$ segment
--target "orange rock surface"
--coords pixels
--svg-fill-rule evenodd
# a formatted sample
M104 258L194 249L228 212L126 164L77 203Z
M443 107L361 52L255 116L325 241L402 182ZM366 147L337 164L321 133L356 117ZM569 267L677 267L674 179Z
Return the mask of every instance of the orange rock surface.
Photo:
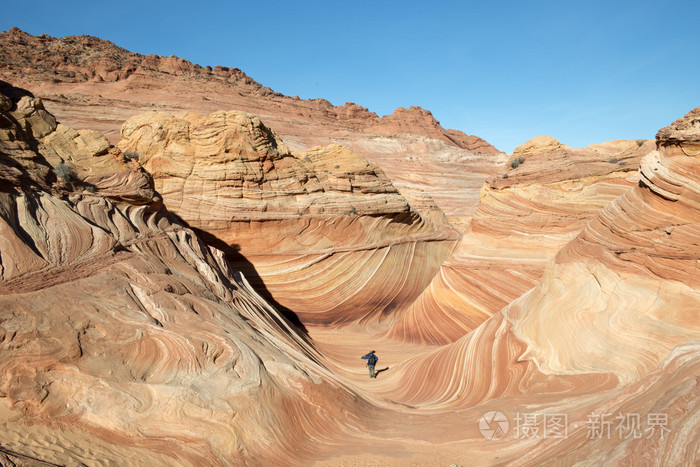
M516 148L509 161L524 160L513 168L510 162L502 170L504 174L491 180L482 187L480 202L459 246L442 267L430 285L392 327L388 337L438 344L452 342L478 326L490 316L535 286L541 278L547 264L566 243L575 237L592 217L611 201L638 183L639 179L636 169L642 156L654 147L653 142L618 141L577 149L567 147L550 137L538 137Z
M122 128L123 139L118 145L127 154L138 154L140 163L153 175L156 188L170 210L207 238L229 253L229 258L252 277L254 285L265 287L277 304L295 311L302 321L324 323L362 321L385 314L413 300L428 283L459 237L436 207L422 206L422 213L415 212L379 168L348 149L335 145L294 155L277 136L255 117L231 110L208 115L156 113L133 117Z
M519 147L483 186L478 207L455 253L441 265L459 239L430 199L416 190L408 197L381 168L345 144L291 151L259 117L231 110L204 114L157 112L127 120L118 148L96 130L73 130L46 111L40 98L0 81L0 464L256 465L541 465L545 464L694 465L700 462L700 314L700 107L659 132L655 143L618 141L574 150L542 136ZM369 379L360 357L373 348L379 356L377 379ZM406 135L433 148L449 144L433 137ZM173 74L188 68L174 57L164 62ZM497 411L508 426L485 418ZM446 151L440 158L459 160L458 153Z
M0 253L0 416L3 462L92 463L104 458L117 463L185 463L194 465L249 461L261 457L284 464L299 458L306 442L291 435L280 438L279 428L298 426L295 409L306 414L304 424L335 419L335 414L314 408L314 398L338 398L339 404L326 407L335 412L349 396L317 362L320 358L302 334L255 293L243 276L229 269L221 252L207 247L192 231L169 219L149 175L118 151L99 144L105 137L60 129L38 100L4 84L0 127ZM82 152L83 143L97 151Z

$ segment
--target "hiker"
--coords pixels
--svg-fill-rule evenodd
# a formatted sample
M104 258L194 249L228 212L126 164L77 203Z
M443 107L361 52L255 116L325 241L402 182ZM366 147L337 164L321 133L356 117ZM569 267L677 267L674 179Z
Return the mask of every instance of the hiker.
M376 378L375 367L376 364L378 360L378 358L375 354L375 350L373 350L366 355L360 358L368 360L367 361L367 365L369 369L369 372L370 378Z

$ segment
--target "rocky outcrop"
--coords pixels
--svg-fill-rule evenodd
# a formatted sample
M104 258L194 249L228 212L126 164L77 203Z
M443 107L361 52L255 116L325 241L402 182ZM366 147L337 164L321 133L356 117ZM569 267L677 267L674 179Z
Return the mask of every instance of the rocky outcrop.
M696 142L697 109L658 134L657 150L645 155L640 167L640 184L605 207L576 238L558 253L555 261L547 270L540 284L516 305L525 311L515 330L529 346L529 353L539 366L557 372L576 373L588 371L592 368L617 373L622 380L634 380L656 365L677 345L700 337L700 325L697 312L700 306L698 265L700 260L700 219L698 211L700 195L699 158L690 149ZM551 334L545 337L547 325L575 327L581 339L566 338L565 344ZM610 360L611 342L615 342L615 358ZM689 147L683 139L687 133Z
M695 123L697 109L660 132L656 142L657 150L652 150L641 161L639 183L611 201L588 221L574 238L560 249L548 264L534 288L506 306L459 340L439 350L440 356L417 359L412 363L416 372L437 371L433 362L470 356L469 366L476 365L473 374L465 379L481 378L476 369L480 365L471 358L473 352L484 352L497 362L510 360L512 366L535 363L538 370L548 375L581 376L600 374L612 375L622 385L638 381L656 368L676 365L663 360L679 358L674 349L688 346L677 353L697 354L696 346L689 344L700 338L700 323L696 311L700 304L698 267L700 263L698 158L690 149L695 143ZM458 383L450 392L444 387L425 387L426 395L410 400L441 404L449 400L465 400L462 396L473 392ZM522 390L522 383L511 381L509 387ZM500 345L501 350L490 348L488 342ZM500 373L524 374L514 369ZM488 385L491 392L494 387L493 378ZM482 398L488 395L477 393L473 397Z
M255 82L238 69L222 67L202 67L175 57L144 56L126 51L109 42L88 36L73 36L64 38L36 37L14 28L0 34L0 78L32 88L59 119L68 126L98 130L113 144L119 143L121 124L130 117L156 109L173 113L188 111L203 113L235 109L258 115L297 153L319 146L340 144L380 166L413 207L419 210L422 204L437 204L462 231L477 205L479 188L503 161L504 155L480 138L454 130L444 130L429 111L416 107L398 109L391 115L382 117L353 102L338 107L323 99L306 100L281 95Z
M341 421L345 416L312 406L327 397L336 401L331 407L352 411L361 406L317 362L320 358L303 334L256 294L241 274L229 269L222 253L206 246L191 230L170 219L153 187L152 178L133 160L106 144L106 139L91 131L75 131L58 124L43 108L40 100L3 83L0 89L2 112L0 119L0 426L3 463L50 462L56 464L110 462L158 465L181 463L193 465L256 462L285 463L298 462L306 449L315 450L307 437L322 418Z
M294 464L323 460L330 463L461 463L537 465L559 459L566 463L669 461L679 465L697 463L698 340L699 186L694 129L697 110L658 134L656 151L649 142L638 174L608 160L608 173L598 160L579 164L581 172L595 174L578 180L573 169L557 177L547 171L543 184L519 183L531 176L517 170L538 159L538 153L484 187L481 204L451 268L466 251L474 269L491 254L494 284L510 276L510 285L531 289L472 323L453 319L462 336L451 336L439 309L424 307L432 328L414 310L399 319L412 291L418 290L418 271L438 267L435 245L451 243L437 217L418 215L373 165L339 145L295 154L253 116L228 111L206 116L154 114L141 120L119 150L94 131L74 131L57 122L31 94L0 82L0 462L61 464L110 462L148 465L257 463ZM304 303L318 308L307 314L309 336L261 298L244 276L231 268L234 247L221 242L226 252L207 246L196 235L208 233L204 214L195 232L166 211L157 188L163 188L163 199L186 190L178 205L182 213L219 214L217 208L187 209L191 197L203 206L216 203L257 228L255 235L240 228L241 239L258 237L266 249L275 246L265 235L292 231L287 206L303 206L301 237L318 241L318 248L275 237L282 254L260 252L256 265L272 286L284 289L295 311ZM591 418L608 414L638 415L643 436L616 437L618 425L611 426L611 436L590 436ZM485 440L477 421L492 409L503 413L513 429L500 441ZM558 414L564 438L523 437L523 416L544 428L542 416ZM380 379L368 380L357 360L369 346L380 353ZM382 340L378 316L405 323L403 339ZM476 301L497 308L495 288L486 284ZM387 208L361 213L362 201L384 198ZM356 323L372 321L370 328L329 326L348 317ZM571 158L589 158L592 150L557 148ZM332 225L348 234L347 249L333 233ZM664 416L664 438L649 422ZM452 307L464 298L435 293ZM330 312L318 306L344 296ZM189 178L216 193L190 187ZM615 142L615 148L633 148L637 143ZM543 272L527 277L541 263ZM255 253L254 240L243 244Z
M229 252L229 259L246 271L255 285L268 290L275 302L294 311L304 322L356 322L382 316L412 301L428 283L459 237L436 208L415 212L378 167L348 149L335 145L294 155L273 132L252 115L231 111L208 115L151 113L129 119L123 126L120 147L126 154L137 154L141 164L151 173L167 207L212 242Z
M500 461L520 465L539 465L555 458L565 462L642 462L651 459L689 465L697 462L698 369L700 336L698 267L700 263L698 157L691 149L695 142L692 129L697 110L662 131L639 167L640 182L610 202L583 225L583 229L554 256L534 288L511 302L455 342L403 362L384 381L383 391L404 403L432 410L468 410L489 402L509 419L516 436L503 442L519 453ZM522 430L528 422L541 433L552 414L560 414L566 435L557 440ZM601 436L593 424L603 421ZM629 419L638 421L632 428Z

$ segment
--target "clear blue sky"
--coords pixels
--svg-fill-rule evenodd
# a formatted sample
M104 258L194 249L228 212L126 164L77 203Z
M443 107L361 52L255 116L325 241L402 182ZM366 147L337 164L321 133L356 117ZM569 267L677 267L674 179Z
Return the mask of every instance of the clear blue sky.
M1 30L16 26L34 35L43 33L56 37L81 34L95 35L135 52L179 56L201 65L237 67L262 84L284 94L310 98L322 97L339 106L351 100L381 115L391 113L396 107L418 105L430 110L444 126L482 137L506 152L536 135L550 135L571 146L578 147L614 139L654 138L656 131L700 104L700 1L487 1L302 1L146 1L2 1Z

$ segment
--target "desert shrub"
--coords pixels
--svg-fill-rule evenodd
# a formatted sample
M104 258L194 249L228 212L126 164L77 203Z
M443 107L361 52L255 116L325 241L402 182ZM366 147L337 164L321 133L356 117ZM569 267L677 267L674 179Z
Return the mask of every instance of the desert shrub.
M310 163L312 162L311 158L308 156L304 156L304 160Z
M351 208L351 214L353 215L357 215L357 211L355 207L353 205Z
M626 164L626 162L622 161L621 160L618 164L618 165L623 166L627 165Z
M69 163L62 161L54 168L54 172L57 177L64 181L69 181L74 180L75 176L72 165Z
M523 164L525 162L525 158L521 156L521 157L518 158L518 160L519 164Z
M127 160L134 160L138 161L140 156L139 155L137 152L131 151L126 151L128 152L124 152L124 156L125 156Z
M645 141L640 139L636 141L637 146L640 147L644 144Z
M511 161L511 167L515 169L516 168L520 165L520 163L518 159L515 159Z
M609 163L613 164L617 164L618 163L618 159L616 158L611 158L609 161Z
M503 178L505 179L509 178L509 176L506 172L506 174L503 174Z

